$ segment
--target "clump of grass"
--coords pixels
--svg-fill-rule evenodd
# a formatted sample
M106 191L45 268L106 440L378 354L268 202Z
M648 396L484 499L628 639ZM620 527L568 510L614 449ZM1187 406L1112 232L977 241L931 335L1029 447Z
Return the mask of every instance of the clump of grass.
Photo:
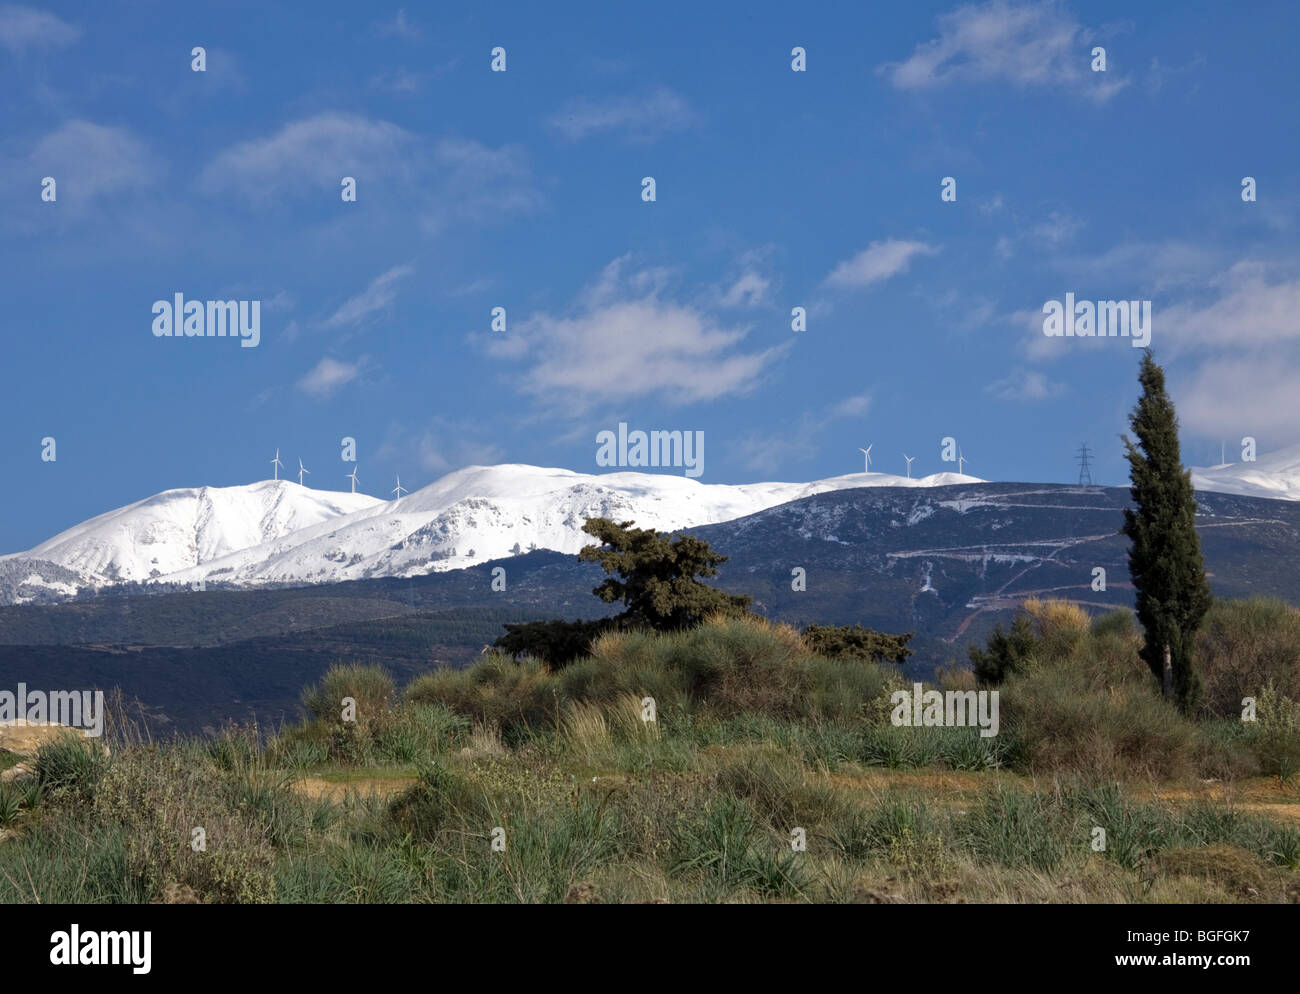
M779 835L786 836L796 827L810 832L833 821L845 811L845 802L823 777L809 772L796 756L769 749L752 749L743 754L726 760L715 775L718 791L748 801L765 823Z
M22 807L22 797L16 786L7 782L0 782L0 828L6 828L14 824L17 820Z
M54 799L67 803L81 803L91 799L110 767L110 756L98 740L85 738L73 731L42 744L38 749L35 764L35 773L44 790Z
M1258 895L1267 887L1264 867L1257 855L1236 846L1225 844L1213 844L1208 846L1171 848L1158 853L1154 859L1154 867L1166 875L1187 877L1213 882L1234 896L1244 898Z
M961 844L976 856L1009 867L1024 867L1042 871L1054 871L1067 856L1074 840L1082 840L1064 811L1050 794L998 786L982 793L981 800L961 823Z
M854 809L837 819L828 835L831 844L848 860L863 862L873 857L884 856L892 860L907 853L918 855L917 844L937 855L943 848L943 840L948 831L945 819L939 815L919 796L905 797L887 796L874 805Z
M1105 856L1128 869L1136 869L1153 853L1169 845L1176 836L1176 821L1170 812L1149 804L1138 804L1126 797L1117 783L1093 783L1077 786L1067 793L1066 802L1084 815L1083 827L1090 842L1095 827L1105 830Z
M672 840L671 874L705 877L711 891L724 894L739 889L751 889L765 896L798 894L806 884L803 871L792 850L779 851L772 840L763 838L762 829L750 806L737 798L724 794L709 801L704 809L677 827Z

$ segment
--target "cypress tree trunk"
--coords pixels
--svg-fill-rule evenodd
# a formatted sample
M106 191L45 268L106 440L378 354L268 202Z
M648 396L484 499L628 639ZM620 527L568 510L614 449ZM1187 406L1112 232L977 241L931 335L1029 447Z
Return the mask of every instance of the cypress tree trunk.
M1173 678L1172 659L1170 646L1166 643L1163 648L1162 696L1168 698L1172 695L1173 689Z

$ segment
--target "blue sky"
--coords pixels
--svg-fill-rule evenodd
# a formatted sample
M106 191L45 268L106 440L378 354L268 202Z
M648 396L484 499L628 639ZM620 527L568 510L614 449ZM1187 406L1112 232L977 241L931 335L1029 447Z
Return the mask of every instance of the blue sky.
M1151 299L1154 348L1179 403L1187 463L1217 463L1220 438L1257 437L1261 453L1300 441L1297 137L1288 109L1298 96L1292 48L1300 20L1294 4L1148 3L997 3L650 5L449 5L74 3L0 7L0 252L5 302L0 448L7 468L0 551L19 551L82 519L171 487L240 484L267 477L275 448L290 467L301 456L315 488L347 490L339 440L355 437L362 490L385 496L398 472L412 490L468 463L523 462L597 472L595 433L618 426L705 431L705 483L818 478L861 470L858 446L873 443L873 469L901 473L908 452L917 475L941 471L940 439L955 436L976 475L995 480L1072 480L1078 443L1094 447L1096 481L1126 481L1118 437L1134 399L1138 352L1127 339L1045 339L1040 327L1047 299ZM153 336L151 305L179 291L189 299L262 300L261 344ZM341 177L357 178L358 202L341 202ZM790 330L793 306L808 308L808 331ZM492 308L506 307L507 332L490 330ZM40 460L42 438L57 439L57 462ZM192 47L206 48L207 72L191 71ZM494 46L506 49L507 72L489 70ZM956 178L957 201L940 200L942 177ZM57 179L57 201L41 202L43 177ZM657 201L641 201L642 177L655 177ZM1093 47L1106 48L1107 71L1090 70ZM1257 202L1241 200L1244 176L1257 179ZM807 72L791 71L793 47L806 49Z

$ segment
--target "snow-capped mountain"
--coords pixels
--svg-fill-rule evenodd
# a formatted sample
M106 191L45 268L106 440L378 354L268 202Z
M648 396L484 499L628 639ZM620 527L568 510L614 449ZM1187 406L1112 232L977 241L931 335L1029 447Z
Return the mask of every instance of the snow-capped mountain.
M367 495L318 491L286 481L264 481L246 486L189 488L166 491L83 522L22 554L0 557L0 565L21 569L21 559L52 563L79 576L81 586L102 586L114 583L158 579L250 547L254 547L311 526L385 503ZM66 594L68 585L65 579L58 583Z
M1229 494L1291 500L1300 500L1300 444L1261 456L1256 462L1238 463L1212 467L1192 467L1192 482L1195 489Z
M587 517L606 517L664 530L719 523L825 491L875 486L930 487L983 480L949 472L912 480L882 473L854 474L808 483L705 484L687 477L629 472L594 475L522 465L464 468L397 500L383 501L364 495L318 491L281 480L236 487L168 491L85 522L26 552L0 558L0 565L22 572L25 561L42 561L75 573L86 588L126 581L192 583L200 580L241 585L319 583L387 576L408 576L464 567L534 548L574 553L593 540L580 530ZM59 593L68 593L66 574L59 574Z

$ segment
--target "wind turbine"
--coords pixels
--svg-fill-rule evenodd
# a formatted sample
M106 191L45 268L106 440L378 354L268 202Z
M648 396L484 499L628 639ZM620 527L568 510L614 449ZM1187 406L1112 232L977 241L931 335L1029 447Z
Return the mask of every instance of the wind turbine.
M356 486L358 482L357 473L357 467L354 465L352 472L347 476L351 481L352 487L351 491L354 495L356 492Z
M302 463L301 458L299 460L299 482L301 487L304 484L302 479L304 474L310 475L310 471L306 470Z
M906 461L907 465L907 478L910 479L910 467L915 458L909 456L904 453L904 457Z
M859 451L863 453L865 458L865 468L864 472L869 473L870 471L870 452L873 445L869 445L866 449L859 448Z
M964 465L964 456L959 448L959 475L964 475L963 467Z
M397 477L397 485L392 492L397 495L398 499L404 493L410 493L401 486L400 481L400 474Z
M279 451L277 447L274 460L272 461L273 467L274 480L278 481L278 468L284 468L279 458Z

